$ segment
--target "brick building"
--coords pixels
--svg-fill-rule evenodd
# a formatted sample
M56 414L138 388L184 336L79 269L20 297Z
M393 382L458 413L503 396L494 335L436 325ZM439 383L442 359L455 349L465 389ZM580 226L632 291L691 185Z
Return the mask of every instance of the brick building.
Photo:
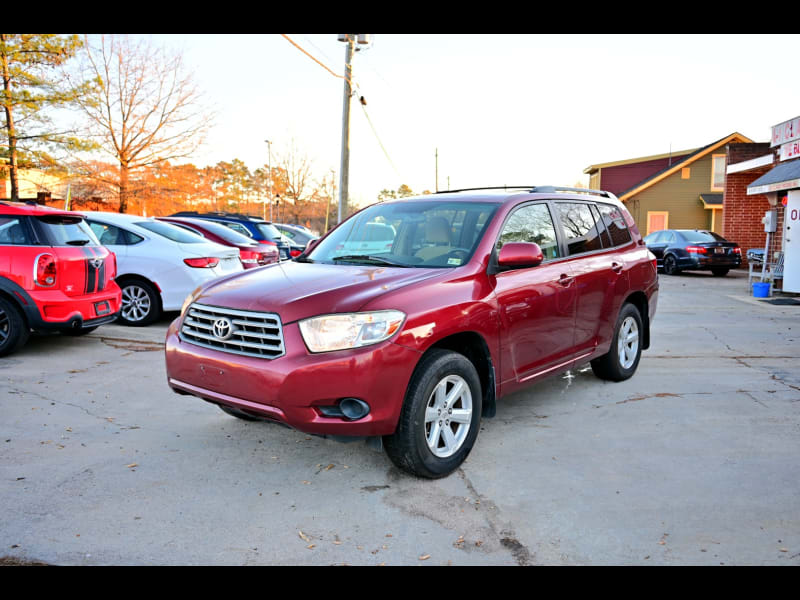
M729 148L726 169L726 181L723 199L723 236L740 244L744 251L753 248L764 248L766 243L766 233L762 222L765 212L775 208L765 194L748 195L747 187L772 169L776 161L775 153L770 147L769 141L764 143L738 144ZM771 235L769 255L782 251L783 241L781 235ZM783 211L778 210L778 231L782 231L783 223Z

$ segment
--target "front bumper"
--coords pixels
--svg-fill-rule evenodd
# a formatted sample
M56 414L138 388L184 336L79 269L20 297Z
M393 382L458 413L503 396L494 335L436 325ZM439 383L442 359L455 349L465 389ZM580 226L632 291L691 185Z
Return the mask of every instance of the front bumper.
M212 402L229 406L281 423L306 433L335 436L377 436L389 434L395 430L409 381L420 356L418 352L391 342L386 342L358 349L312 354L307 351L296 323L283 325L285 355L272 360L235 354L198 346L180 339L178 333L181 319L177 318L168 328L165 345L167 384L177 393L187 393ZM321 408L335 406L344 398L358 398L370 406L369 414L357 420L349 420L342 416L325 416Z

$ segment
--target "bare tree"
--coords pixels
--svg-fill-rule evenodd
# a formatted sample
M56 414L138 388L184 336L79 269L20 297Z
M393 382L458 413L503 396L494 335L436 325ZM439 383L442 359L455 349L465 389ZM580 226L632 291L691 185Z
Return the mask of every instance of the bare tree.
M316 190L312 177L312 161L298 149L293 139L287 150L278 154L273 169L278 186L284 190L280 211L281 216L286 222L300 223L305 216L308 202L312 199Z
M80 105L88 119L88 125L92 136L106 153L112 156L119 165L119 212L126 212L131 192L131 174L138 169L165 161L186 158L203 142L214 116L203 104L203 96L185 70L181 54L171 54L143 40L135 41L126 36L101 36L96 40L86 39L82 76L90 75L96 83L93 93L83 96Z

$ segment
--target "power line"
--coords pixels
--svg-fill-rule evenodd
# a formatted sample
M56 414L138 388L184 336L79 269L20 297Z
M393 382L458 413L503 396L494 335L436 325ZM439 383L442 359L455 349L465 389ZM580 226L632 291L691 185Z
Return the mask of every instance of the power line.
M332 75L338 78L343 79L347 79L351 86L352 87L356 87L350 79L345 76L336 73L303 48L298 44L292 40L289 36L285 34L281 34L282 38L283 37L298 49L322 67Z

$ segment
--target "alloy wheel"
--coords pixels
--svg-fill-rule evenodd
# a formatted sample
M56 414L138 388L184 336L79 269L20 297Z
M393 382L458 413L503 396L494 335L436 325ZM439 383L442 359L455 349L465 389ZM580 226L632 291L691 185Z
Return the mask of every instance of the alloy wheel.
M150 296L144 288L134 284L123 287L122 294L122 306L121 315L127 320L133 322L141 321L149 315L152 309L152 304Z
M636 321L633 317L629 316L623 320L618 333L617 346L619 361L621 368L628 369L634 364L638 354L639 338L639 329Z
M465 379L458 375L449 375L441 380L435 387L428 400L425 413L425 434L428 447L433 454L440 458L445 458L453 455L461 448L468 435L473 414L473 406L471 390Z

